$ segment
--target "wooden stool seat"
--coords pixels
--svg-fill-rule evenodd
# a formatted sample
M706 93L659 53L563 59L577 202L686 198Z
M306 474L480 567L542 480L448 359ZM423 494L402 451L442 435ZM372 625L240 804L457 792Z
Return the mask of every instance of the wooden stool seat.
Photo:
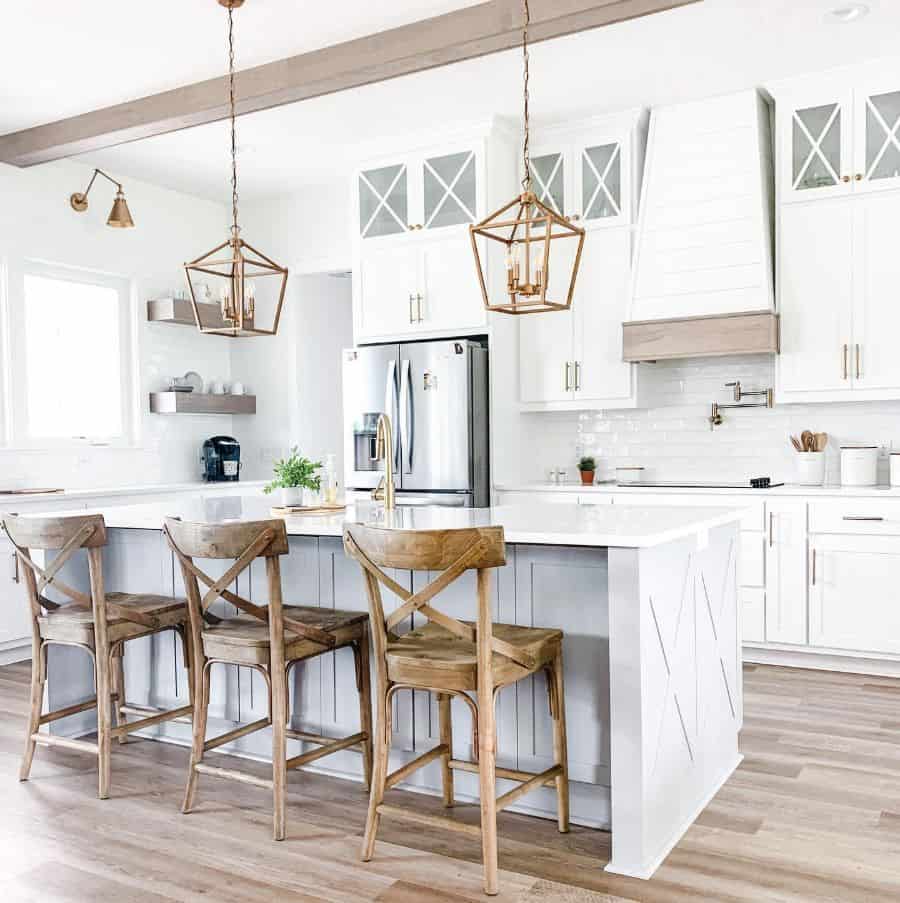
M208 658L231 663L268 665L270 657L270 632L267 624L252 616L240 615L216 625L207 626L202 635L204 655ZM368 613L307 606L284 605L283 609L285 617L319 629L334 637L334 649L361 641L367 630ZM309 657L322 653L322 646L304 637L298 637L287 628L285 632L285 662Z
M477 691L478 667L477 648L475 643L454 634L439 624L429 623L387 643L386 654L388 677L393 682L418 687L465 691ZM526 667L497 652L493 653L493 673L495 686L503 686L517 681L544 668L558 655L563 635L562 630L526 627L499 623L493 623L493 636L509 644L534 662L533 667ZM475 627L474 622L460 621L467 626Z
M148 594L106 593L107 602L152 619L155 623L153 627L114 616L106 618L110 645L154 633L160 630L181 627L189 621L186 601L178 598ZM95 648L95 620L93 611L64 606L60 609L42 614L38 619L41 639L52 642L81 644Z

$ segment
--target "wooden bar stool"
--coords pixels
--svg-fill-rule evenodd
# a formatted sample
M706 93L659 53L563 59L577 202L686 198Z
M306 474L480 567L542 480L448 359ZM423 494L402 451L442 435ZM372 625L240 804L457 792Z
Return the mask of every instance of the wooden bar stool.
M189 776L183 807L185 814L193 807L199 773L241 781L273 790L275 840L285 838L287 771L349 747L358 747L362 753L366 787L370 787L372 770L372 744L368 617L365 613L283 604L279 557L290 552L284 521L275 520L217 525L187 523L170 517L165 523L166 537L181 565L188 601L195 676L193 738ZM297 663L345 646L353 648L361 721L360 733L337 739L289 729L288 670ZM250 667L262 674L269 692L269 717L238 727L211 740L205 740L210 690L210 669L214 662ZM271 725L273 779L267 780L234 770L216 767L203 761L206 752ZM265 558L268 606L260 606L227 589L257 558ZM193 563L194 558L235 560L232 566L220 578L211 578ZM209 607L220 597L244 613L227 619L212 614ZM286 755L287 738L306 741L319 747L288 759ZM209 590L201 597L200 582Z
M558 825L561 833L569 830L568 777L561 631L492 623L489 570L506 564L503 527L414 531L347 525L344 532L345 551L363 567L370 609L377 676L375 762L362 854L364 862L372 858L380 816L387 815L480 835L482 841L485 893L498 893L497 812L532 790L555 783L558 802ZM541 671L547 672L556 764L539 774L496 768L496 729L494 707L499 689ZM383 803L385 791L435 759L441 759L444 805L453 806L453 770L476 771L480 777L481 829L444 818L416 813ZM400 689L424 689L438 694L441 743L389 775L387 771L391 726L388 716L392 696ZM441 612L432 605L436 597L468 570L477 570L477 622L462 622ZM450 702L452 695L463 699L475 715L477 763L453 760ZM443 573L414 595L385 573L384 568ZM385 617L379 583L402 599L404 604ZM417 612L430 622L400 636L395 630ZM497 798L495 788L496 776L520 782L519 786Z
M32 638L31 704L25 750L18 779L28 780L36 745L56 746L93 753L99 760L99 798L107 799L110 779L111 739L117 736L122 742L130 732L191 714L192 704L167 711L126 704L122 659L125 642L174 628L185 642L184 628L188 617L186 602L175 597L105 592L101 553L108 540L102 515L66 517L22 517L12 514L2 520L2 527L14 547L23 572L31 616ZM94 660L96 698L42 715L44 688L47 678L47 648L51 645L73 646L85 650ZM98 741L94 743L38 732L41 726L96 707ZM90 580L90 595L66 585L58 576L63 567L81 550L86 550ZM31 551L56 551L52 564L42 569L32 560ZM53 602L43 594L49 587L72 600L66 603ZM185 643L185 661L190 672L190 651ZM127 714L142 714L140 720L127 722ZM194 687L189 673L189 687Z

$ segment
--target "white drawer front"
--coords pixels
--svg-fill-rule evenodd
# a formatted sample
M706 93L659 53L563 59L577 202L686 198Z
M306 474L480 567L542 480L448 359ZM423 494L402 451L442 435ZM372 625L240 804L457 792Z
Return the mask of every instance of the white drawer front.
M620 505L675 506L740 508L746 510L739 526L741 530L762 531L764 527L764 503L750 500L746 496L736 495L722 495L707 493L683 494L649 492L645 490L636 489L616 492L614 496L614 504Z
M755 588L741 587L737 593L741 604L742 618L742 641L747 642L765 642L765 591L761 588Z
M739 583L743 587L763 587L765 583L765 537L762 533L741 531L740 539Z
M856 500L846 499L811 502L809 506L809 533L816 533L855 535L900 535L900 499L886 499L861 498Z

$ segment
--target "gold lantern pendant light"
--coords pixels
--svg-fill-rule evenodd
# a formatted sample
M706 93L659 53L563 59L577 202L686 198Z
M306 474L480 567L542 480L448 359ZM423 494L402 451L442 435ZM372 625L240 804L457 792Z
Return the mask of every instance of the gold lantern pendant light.
M237 157L235 114L233 10L243 5L244 0L218 0L228 11L229 77L229 95L231 139L232 225L230 238L200 257L184 265L196 324L202 333L232 337L276 335L279 324L289 270L276 263L241 239L238 222ZM275 300L270 325L264 327L258 323L259 305L256 289L257 280L264 277L274 277L280 280L271 296ZM219 307L208 303L198 304L197 289L200 284L200 275L215 278L215 287L211 291L207 284L201 301L219 301Z
M529 0L524 0L523 58L524 68L524 135L523 154L524 174L521 194L483 221L470 226L470 235L485 307L489 311L517 315L570 309L585 238L585 230L574 225L541 202L533 192L529 151L529 69L528 28L530 24ZM494 302L489 297L488 284L477 241L479 235L506 245L506 274L505 299ZM566 240L578 243L564 279L558 282L565 294L555 301L548 297L550 269L560 266L559 260L565 249L561 246Z

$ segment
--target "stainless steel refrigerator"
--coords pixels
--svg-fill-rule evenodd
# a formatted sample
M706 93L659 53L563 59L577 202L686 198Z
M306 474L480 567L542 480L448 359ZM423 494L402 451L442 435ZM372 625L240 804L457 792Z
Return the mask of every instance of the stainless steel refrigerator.
M435 504L482 507L489 505L488 349L476 340L439 340L422 342L361 347L344 351L343 372L345 467L345 487L349 490L374 489L384 471L384 462L375 459L377 419L381 413L388 413L393 426L395 483L398 504Z

